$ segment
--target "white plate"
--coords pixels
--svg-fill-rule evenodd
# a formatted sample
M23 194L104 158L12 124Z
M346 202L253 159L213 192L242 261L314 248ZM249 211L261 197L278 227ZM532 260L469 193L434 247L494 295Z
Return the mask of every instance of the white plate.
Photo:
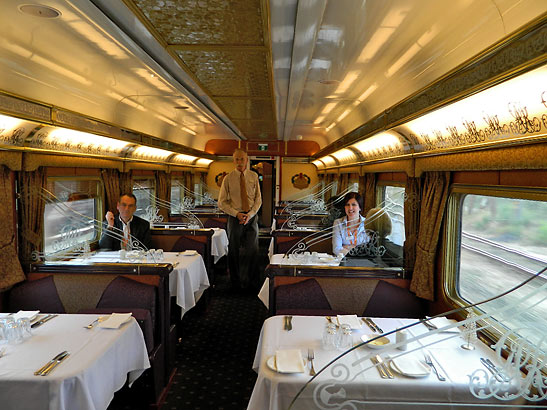
M397 357L399 358L392 359L389 364L392 370L402 375L409 377L416 378L420 378L429 376L431 369L426 363L418 359L410 357Z
M267 366L272 370L279 373L290 374L294 374L305 373L305 370L302 372L298 371L292 372L282 372L278 371L276 366L275 363L275 356L276 355L272 356L267 360ZM303 358L303 365L305 369L307 362L306 359Z
M366 344L365 346L366 346L373 349L380 349L390 344L390 340L387 337L383 336L371 342ZM379 335L364 335L360 337L363 342L368 342L369 340L374 338L378 336Z

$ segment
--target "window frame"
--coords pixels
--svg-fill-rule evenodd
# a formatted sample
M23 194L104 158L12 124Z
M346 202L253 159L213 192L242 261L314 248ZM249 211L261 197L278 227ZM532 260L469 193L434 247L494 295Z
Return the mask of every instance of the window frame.
M477 303L478 301L466 301L458 294L460 265L460 257L459 253L461 245L462 217L463 202L467 195L478 195L512 199L533 200L547 202L547 189L509 186L472 185L466 184L453 184L450 188L446 207L444 228L442 233L444 246L443 248L441 277L443 297L447 303L455 308L462 308L470 303ZM498 321L488 321L488 327L483 326L482 332L491 340L496 341L507 331ZM477 308L472 308L477 315L484 311Z

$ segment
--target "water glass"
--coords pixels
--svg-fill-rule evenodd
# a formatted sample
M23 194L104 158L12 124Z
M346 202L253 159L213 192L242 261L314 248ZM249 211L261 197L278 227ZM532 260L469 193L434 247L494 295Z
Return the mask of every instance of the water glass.
M159 262L163 262L164 260L164 254L163 249L157 249L156 252L156 260Z
M345 351L350 348L352 347L352 334L351 327L347 324L343 324L340 326L340 330L338 333L337 342L336 347L340 350Z
M330 322L329 321L326 325L323 333L322 342L323 349L328 350L332 350L336 349L337 337L337 329L336 325Z
M155 263L158 261L156 257L156 250L154 249L149 249L146 254L147 262L151 263Z
M6 325L7 335L7 339L9 344L17 344L22 342L23 340L22 328L21 327L17 322L13 321L11 321Z
M23 317L16 322L20 326L22 337L25 338L32 336L30 319L27 317Z

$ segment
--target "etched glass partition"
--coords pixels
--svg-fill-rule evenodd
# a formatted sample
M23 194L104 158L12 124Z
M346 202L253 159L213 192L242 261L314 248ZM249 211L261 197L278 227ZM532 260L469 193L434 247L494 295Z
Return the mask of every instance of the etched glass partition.
M329 212L323 217L320 225L314 227L300 226L299 221L305 220L308 210L317 205L311 205L303 210L295 210L289 205L285 206L290 212L288 219L277 229L286 230L302 231L290 248L283 250L284 256L280 263L308 264L322 264L327 261L341 266L372 267L403 267L403 245L390 241L389 236L392 231L392 224L390 216L398 212L406 199L404 189L391 193L389 199L380 206L369 211L366 216L360 214L359 221L354 225L348 224L344 201L345 192L333 199L325 208Z
M543 268L506 291L492 298L426 319L362 318L350 332L351 347L341 350L331 347L324 336L329 326L340 331L336 317L306 317L306 322L293 319L291 332L282 332L276 340L263 340L271 351L300 351L303 358L303 373L297 374L268 373L269 384L277 387L270 390L270 402L279 404L272 408L293 410L316 409L460 409L483 408L496 409L545 408L547 393L546 359L547 347L546 316L539 318L526 314L531 310L547 308L547 281L544 276L547 268ZM497 341L491 345L478 340L478 333L500 326L504 329ZM310 375L310 348L316 374ZM464 320L447 319L459 314ZM329 320L335 322L336 327L329 325Z

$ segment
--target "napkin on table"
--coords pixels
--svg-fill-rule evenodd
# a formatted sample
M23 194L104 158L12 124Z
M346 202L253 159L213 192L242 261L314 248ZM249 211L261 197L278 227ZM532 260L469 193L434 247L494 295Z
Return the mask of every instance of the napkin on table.
M352 314L354 315L337 315L337 317L339 325L347 324L349 325L351 329L359 329L361 328L361 324L357 316L358 315Z
M435 318L428 318L427 321L429 323L438 329L457 323L457 321L453 319L449 319L445 317L439 317ZM452 327L452 328L444 330L442 331L445 333L459 333L460 329L457 327Z
M430 373L430 368L421 360L417 357L411 354L406 355L395 358L392 359L392 364L400 373L408 375L416 375L414 376L422 375L426 375Z
M130 320L131 316L131 313L112 313L109 318L103 321L98 324L98 327L104 328L115 329L119 328L121 325Z
M278 372L295 373L299 373L304 372L304 365L301 353L299 349L289 349L285 350L276 350L276 367Z
M16 321L22 318L28 318L29 320L33 320L39 313L40 312L39 310L31 311L27 311L19 310L18 312L13 315L13 319Z

